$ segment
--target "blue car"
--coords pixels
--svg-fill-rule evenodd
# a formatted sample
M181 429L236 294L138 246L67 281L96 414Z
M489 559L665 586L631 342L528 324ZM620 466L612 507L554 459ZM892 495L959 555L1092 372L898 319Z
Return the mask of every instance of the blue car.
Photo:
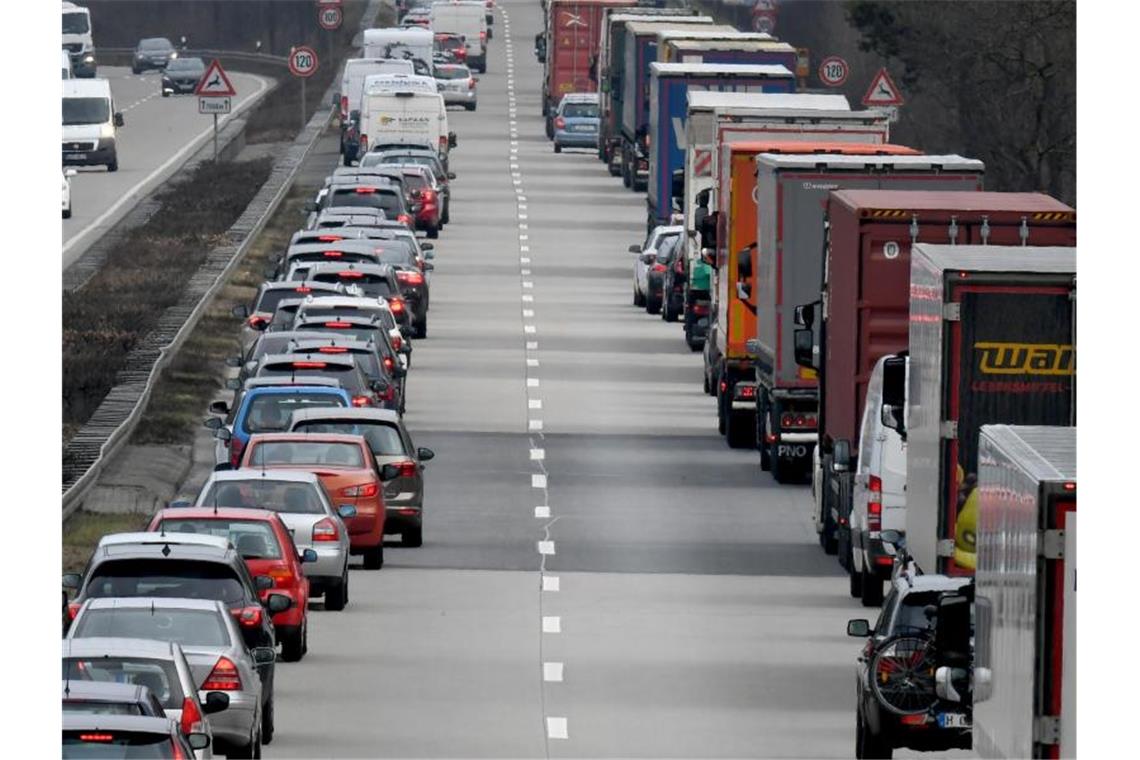
M557 109L553 123L554 127L553 145L555 153L560 153L563 147L591 148L596 149L598 145L599 129L599 102L597 93L578 93L564 95Z
M298 383L251 388L241 395L235 409L229 409L225 402L218 401L209 406L212 413L229 415L227 422L216 416L207 419L203 425L215 431L215 469L228 469L238 467L244 448L252 434L288 431L292 414L295 410L319 407L352 407L349 392L343 388L327 385Z

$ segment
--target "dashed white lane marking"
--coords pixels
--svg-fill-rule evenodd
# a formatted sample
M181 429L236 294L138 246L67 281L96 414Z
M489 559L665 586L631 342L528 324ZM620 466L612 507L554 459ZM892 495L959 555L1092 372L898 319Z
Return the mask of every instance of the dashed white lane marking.
M536 334L538 328L534 325L524 325L524 332L527 334Z
M532 272L528 269L522 269L520 272L521 276L529 276Z
M521 202L518 206L518 207L520 211L528 209L526 204L521 204Z
M558 592L560 589L560 580L559 576L544 575L542 579L542 590L549 592Z
M548 519L551 515L550 506L536 506L534 509L534 514L535 518L540 519Z
M527 378L527 386L532 388L539 387L540 383L539 379L535 378Z
M538 350L538 341L531 341L526 343L526 350Z
M537 541L539 554L544 555L555 555L555 545L553 541L547 540Z
M545 450L540 448L535 448L530 450L530 461L540 461L545 459Z
M524 318L530 318L534 317L535 313L533 309L523 309L522 314Z
M568 739L568 723L566 718L562 717L546 717L547 731L547 735L549 739Z
M521 194L518 199L519 201L524 202L527 200L525 196L521 196Z
M528 427L530 431L539 431L543 430L543 420L533 419L528 421Z
M522 220L528 219L528 215L524 213L519 213L518 216L519 219Z
M533 302L534 300L534 296L529 294L523 294L522 297L522 301L525 302Z
M532 289L533 287L533 282L531 281L525 281L522 283L522 287L526 289Z
M520 252L523 253L529 253L530 249L528 245L520 245Z
M544 616L542 619L542 629L544 633L561 633L561 618L558 616Z
M545 474L532 474L532 487L538 489L545 489L547 486L547 479Z
M528 358L526 361L528 367L539 367L539 359L534 359Z
M563 682L563 663L559 662L546 662L543 664L544 680L548 682Z
M520 257L520 264L529 264L531 263L531 259L527 257Z

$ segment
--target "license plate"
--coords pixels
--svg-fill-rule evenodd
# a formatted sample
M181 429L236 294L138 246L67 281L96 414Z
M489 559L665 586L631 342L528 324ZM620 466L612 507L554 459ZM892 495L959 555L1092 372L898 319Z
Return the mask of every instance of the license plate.
M68 158L75 160L85 160L88 158L88 154L84 153L72 153L68 154Z
M781 457L790 457L801 458L807 456L807 449L805 445L793 444L779 444L777 451L777 455Z
M971 723L970 718L966 715L962 713L941 713L937 715L937 722L940 727L945 728L971 728Z
M587 125L577 125L573 127L573 131L584 132L591 132L595 131L594 127Z

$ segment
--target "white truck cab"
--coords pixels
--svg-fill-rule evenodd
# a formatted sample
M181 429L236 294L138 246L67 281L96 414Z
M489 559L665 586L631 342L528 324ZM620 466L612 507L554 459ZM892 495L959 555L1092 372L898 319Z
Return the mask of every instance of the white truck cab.
M61 50L61 55L62 79L67 80L72 78L71 58L65 50Z
M118 170L117 151L117 128L124 125L123 113L116 111L109 81L105 79L71 79L63 82L63 95L62 99L63 127L62 149L64 165L105 165L111 173Z
M70 56L72 76L91 78L96 76L97 67L90 14L88 9L69 2L62 2L62 48Z
M466 65L482 73L486 73L488 32L485 3L472 0L454 0L450 2L433 2L431 8L431 22L433 32L457 34L463 38L467 50Z

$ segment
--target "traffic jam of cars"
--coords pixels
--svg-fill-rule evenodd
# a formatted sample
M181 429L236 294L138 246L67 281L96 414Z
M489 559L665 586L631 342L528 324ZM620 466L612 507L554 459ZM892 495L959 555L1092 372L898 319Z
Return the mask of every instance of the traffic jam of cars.
M1075 702L1075 570L1076 508L1075 209L1043 193L986 191L983 161L892 143L888 100L854 109L845 96L798 91L796 47L765 32L736 30L687 5L619 0L543 0L544 28L533 41L542 76L542 114L552 153L588 150L632 193L645 193L644 238L619 244L613 259L631 267L631 305L670 324L703 370L703 392L716 399L716 427L729 448L750 451L776 484L811 485L810 520L822 552L835 557L852 604L869 612L851 620L855 758L891 758L893 751L971 749L985 757L1072 757ZM479 76L487 71L495 10L492 0L396 0L397 26L364 30L362 55L345 62L338 92L339 163L304 207L304 224L272 258L254 298L231 311L242 351L226 359L229 379L203 421L214 441L214 470L193 499L170 502L142 532L104 535L83 572L63 576L63 748L65 757L258 757L275 736L275 677L306 657L313 618L351 610L352 577L384 568L386 535L408 550L424 546L426 471L436 452L416 445L404 421L416 345L427 340L436 249L456 199L450 154L460 146L447 109L477 110ZM113 130L123 122L102 79L65 82L64 130L95 120L90 145L64 142L64 162L117 164ZM162 97L193 91L206 66L161 37L140 40L131 69L161 69ZM68 59L78 72L89 48L81 43ZM65 171L63 216L69 216L69 171Z

